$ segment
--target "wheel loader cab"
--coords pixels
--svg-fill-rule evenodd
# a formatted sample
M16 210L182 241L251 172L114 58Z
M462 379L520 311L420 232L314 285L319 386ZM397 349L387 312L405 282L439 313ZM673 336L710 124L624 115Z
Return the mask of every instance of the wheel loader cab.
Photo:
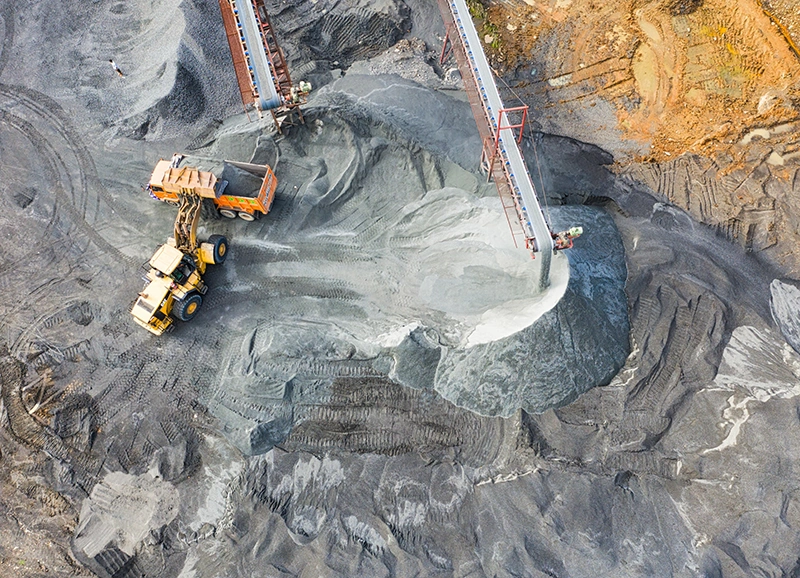
M173 325L171 315L175 314L174 307L178 306L178 318L185 321L193 317L202 300L201 295L205 293L206 288L198 271L198 265L191 256L185 254L168 243L159 247L149 262L151 269L147 276L149 283L141 293L132 307L131 312L136 322L156 335L161 335Z
M197 269L190 257L184 256L180 263L175 268L170 275L170 276L176 283L185 284L192 274Z

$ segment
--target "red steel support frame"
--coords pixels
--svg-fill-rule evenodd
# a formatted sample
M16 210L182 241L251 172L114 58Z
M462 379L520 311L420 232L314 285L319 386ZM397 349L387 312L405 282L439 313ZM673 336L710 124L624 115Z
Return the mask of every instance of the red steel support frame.
M461 42L454 42L450 37L452 24L446 21L446 33L440 60L442 64L450 54L454 55L460 71L470 71L469 77L463 78L463 83L477 127L483 143L481 166L487 173L487 180L494 180L515 246L519 248L518 237L522 240L525 247L532 250L533 239L528 239L519 221L519 215L522 209L514 192L504 164L495 162L499 140L500 130L504 128L521 128L517 142L521 142L522 128L527 117L527 106L506 109L502 111L517 111L523 108L523 122L518 125L494 127L492 121L481 103L482 99L479 90L479 84L469 64ZM437 0L443 15L450 13L446 0ZM491 154L487 155L487 149L492 149Z
M300 105L306 104L306 97L302 96L300 100L293 102L292 97L292 83L284 54L278 43L267 11L263 0L251 0L261 28L263 46L271 65L276 86L283 99L283 105L277 109L277 113L297 113L300 123L304 122ZM280 128L275 111L271 111L276 124Z
M440 55L439 64L443 65L452 52L453 48L452 42L449 37L451 28L451 24L446 24L446 30L445 35L442 46L442 50Z
M255 100L244 54L241 49L239 37L233 14L228 0L219 0L220 9L224 27L229 45L231 55L244 108L246 113L248 105L254 105Z
M504 129L519 129L519 133L517 139L517 145L522 142L523 131L527 118L528 105L517 107L500 109L499 113L499 117L509 119L508 113L517 112L522 112L522 118L519 124L513 124L501 125L494 130L494 141L491 154L487 154L486 142L484 142L484 148L482 152L481 166L487 170L487 182L493 169L499 146L500 136L500 131Z
M279 131L281 125L277 115L284 115L293 124L292 114L296 114L300 123L304 122L300 106L306 104L307 98L304 93L299 93L297 100L292 94L292 84L284 54L278 43L263 0L239 0L251 3L258 20L262 45L268 60L274 83L278 93L282 98L282 104L271 112ZM239 36L230 0L219 0L220 9L244 107L249 119L248 107L256 104L256 98L248 69L248 63Z

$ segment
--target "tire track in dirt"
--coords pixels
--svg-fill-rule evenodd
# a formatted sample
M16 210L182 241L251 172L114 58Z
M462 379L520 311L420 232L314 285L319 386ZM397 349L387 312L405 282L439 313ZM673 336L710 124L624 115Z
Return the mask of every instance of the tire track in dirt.
M40 237L40 242L30 243L30 249L0 267L0 271L6 272L13 268L23 277L40 278L41 274L32 271L27 276L24 271L33 267L38 271L54 271L58 273L56 277L45 280L14 301L14 306L3 316L8 328L13 326L8 317L19 311L38 311L47 300L41 300L42 292L64 282L70 275L61 275L64 264L71 274L87 248L86 244L76 243L71 238L71 231L77 229L107 252L120 254L100 236L77 214L69 199L69 193L65 189L64 174L67 173L63 159L48 140L43 137L29 122L4 110L0 110L0 123L21 134L38 152L43 171L53 193L53 208L48 222ZM37 330L38 324L52 312L44 312L31 324L28 320L23 323L12 347L16 355L21 354L21 348L26 347L26 342ZM67 181L65 186L70 186L71 182ZM10 277L7 273L4 278ZM66 216L66 222L62 220Z
M204 300L204 308L213 309L221 305L228 305L234 302L249 300L254 293L258 295L260 299L270 300L292 298L311 298L349 302L356 302L363 298L361 294L353 289L344 281L332 279L318 279L307 277L283 277L277 276L255 281L247 282L247 291L236 291L234 286L230 284L214 287L210 293L208 298Z
M0 274L18 267L22 264L30 262L30 256L35 252L35 248L30 251L25 253L13 260L0 263ZM58 199L54 199L54 206L47 223L41 233L40 239L45 239L50 237L50 233L56 225L58 220ZM60 240L54 239L50 243L38 242L35 244L41 249L50 249L63 245ZM7 275L0 275L0 289L4 290L9 290L11 286L11 276Z
M623 415L611 430L611 439L617 448L624 448L633 452L651 449L671 426L674 415L696 385L704 383L707 376L699 375L693 365L693 360L713 357L724 341L726 318L725 304L713 296L703 294L686 297L666 285L655 290L649 288L634 301L632 312L634 332L632 339L642 351L659 351L657 356L644 357L638 361L635 378L626 390ZM667 337L663 338L664 344L652 342L652 336L657 326L667 327ZM620 459L630 461L630 457Z
M65 147L74 157L79 184L79 194L72 192L72 202L79 216L88 223L87 213L93 212L96 219L99 215L101 198L116 214L121 214L112 196L101 183L93 160L82 138L72 125L64 109L55 101L43 94L23 86L13 86L0 83L0 96L22 106L37 119L42 121L46 127L53 131L63 140ZM33 126L32 119L26 119ZM64 161L64 167L69 165Z
M71 219L71 223L95 243L102 250L117 259L130 265L134 264L134 259L125 255L98 233L94 229L74 205L66 192L63 181L59 176L58 165L63 165L63 160L61 156L49 141L27 120L0 109L0 123L5 123L27 138L36 148L41 153L48 179L53 185L53 190L56 196L62 200L62 209Z
M363 252L361 248L354 244L329 242L296 240L282 237L280 245L270 246L266 244L262 246L239 242L232 243L231 250L236 259L247 263L254 262L269 264L271 263L327 261L344 263L367 262L372 259Z
M69 467L75 476L75 484L88 495L97 480L102 465L90 454L79 452L65 444L63 440L29 414L22 399L21 391L24 380L24 371L21 363L7 356L8 351L0 351L4 359L0 360L0 389L8 420L9 430L19 441L35 449L43 451Z
M15 15L13 2L7 2L0 13L3 20L4 28L4 33L2 45L0 48L0 76L6 66L10 58L10 51L14 41L15 30L14 21Z
M59 346L47 339L35 339L41 330L55 330L71 321L82 327L86 327L103 311L100 307L88 302L82 296L67 298L60 302L61 306L54 312L47 312L37 317L20 330L19 334L12 347L12 354L18 359L28 359L30 364L37 370L60 364L67 360L74 361L91 351L91 343L92 333L87 329L77 335L71 335L67 346ZM36 340L37 351L34 358L29 351L22 351L22 348ZM37 302L44 301L40 297Z
M170 411L198 411L198 393L212 389L219 362L219 349L226 336L220 327L207 327L201 334L192 329L184 330L180 325L167 342L135 327L132 322L121 322L119 329L125 331L115 337L114 357L109 359L104 372L92 376L92 384L98 393L93 395L97 411L96 418L100 426L124 417L133 408L146 408L160 416L162 408L170 407ZM115 318L122 316L127 320L128 310L121 310ZM103 332L115 330L106 325Z
M332 385L330 399L324 403L296 406L295 427L281 446L290 451L308 451L314 453L335 448L341 451L390 455L419 452L435 455L452 450L460 455L459 460L467 464L488 464L499 455L503 424L503 419L485 417L457 408L434 392L410 389L378 376L339 377Z
M32 119L17 115L19 119L24 119L33 127L36 120L42 121L45 127L52 130L64 141L65 149L72 153L76 160L80 194L77 198L74 188L71 192L71 201L83 219L86 218L88 191L87 165L91 162L86 151L82 149L79 138L66 119L60 116L58 112L63 112L58 104L42 94L21 86L11 86L0 84L0 96L4 97L10 101L11 105L7 107L9 114L16 104L21 105L27 112L32 113ZM67 163L63 161L63 156L58 155L68 175ZM39 131L42 139L47 140L43 133ZM51 145L51 149L55 150L59 147Z

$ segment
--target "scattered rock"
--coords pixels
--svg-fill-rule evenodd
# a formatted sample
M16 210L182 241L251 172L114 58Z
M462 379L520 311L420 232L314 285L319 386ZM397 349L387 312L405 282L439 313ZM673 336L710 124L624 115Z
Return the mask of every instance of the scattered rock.
M179 506L179 491L171 484L147 474L138 476L117 472L110 472L94 488L82 505L79 524L75 531L74 550L79 559L103 578L117 576L121 567L136 565L136 559L144 547L159 548L164 528L177 517Z

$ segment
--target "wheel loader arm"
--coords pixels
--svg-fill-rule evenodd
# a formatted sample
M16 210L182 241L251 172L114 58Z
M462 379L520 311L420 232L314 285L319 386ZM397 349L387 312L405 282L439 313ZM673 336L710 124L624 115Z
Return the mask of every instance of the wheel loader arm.
M180 203L174 226L174 237L177 249L187 254L194 254L198 246L197 242L196 233L202 206L202 198L198 195L192 192L183 192L178 194Z

